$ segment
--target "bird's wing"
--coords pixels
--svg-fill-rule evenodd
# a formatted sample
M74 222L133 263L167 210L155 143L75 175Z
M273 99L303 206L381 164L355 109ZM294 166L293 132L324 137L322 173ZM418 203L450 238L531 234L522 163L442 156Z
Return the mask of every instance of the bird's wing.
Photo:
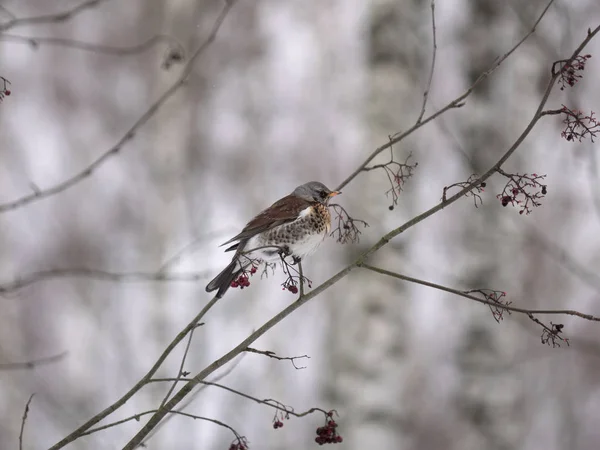
M304 209L313 206L310 202L295 196L289 195L275 202L275 203L260 213L246 225L240 233L221 245L222 246L237 241L248 239L267 230L283 224L296 220Z

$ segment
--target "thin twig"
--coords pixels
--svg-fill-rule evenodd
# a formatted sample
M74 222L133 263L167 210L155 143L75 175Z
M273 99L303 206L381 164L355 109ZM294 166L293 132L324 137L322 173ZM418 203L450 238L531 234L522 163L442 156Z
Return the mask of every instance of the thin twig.
M84 169L73 176L49 188L37 190L14 201L0 204L0 213L11 211L23 206L55 195L68 189L89 177L108 160L119 153L127 142L133 139L137 131L153 117L158 111L185 83L193 68L196 61L215 39L222 24L229 11L237 0L227 0L212 29L205 41L201 44L191 56L177 80L163 93L113 146L90 164Z
M420 123L425 113L428 98L432 83L435 67L437 48L436 32L435 13L435 0L431 0L430 9L431 7L432 32L433 46L431 66L430 69L428 81L423 96L423 101L420 114L416 122L417 124Z
M160 43L166 43L170 47L179 51L183 54L183 46L172 36L160 34L153 36L142 43L130 46L113 46L84 42L76 40L63 38L43 37L35 37L1 34L0 41L9 41L26 44L33 48L37 48L41 45L55 46L114 56L128 56L142 53Z
M0 25L0 33L19 26L45 24L49 24L65 22L73 18L80 13L86 10L95 7L100 4L109 1L107 0L88 0L63 12L26 18L18 18L16 17Z
M5 15L12 19L16 19L16 15L10 11L4 6L0 4L0 11L4 12Z
M194 393L187 397L186 401L177 409L174 411L183 412L197 397L211 383L217 383L229 375L238 365L244 357L246 353L239 355L238 359L224 371L209 381L202 384ZM138 447L145 447L149 440L156 435L159 430L164 426L175 416L169 415L156 427L149 434L144 441L139 444ZM148 382L154 382L161 379L153 379ZM175 381L175 379L163 379L166 381ZM179 380L184 382L185 378L180 377Z
M21 370L28 369L32 369L37 367L43 365L51 364L59 361L65 358L68 353L66 351L59 354L54 355L23 362L11 363L0 363L0 371Z
M304 278L302 265L301 260L298 260L299 276L299 298L301 298L304 294ZM293 359L292 362L293 364Z
M194 327L189 333L188 340L186 346L178 372L178 376L185 376L183 371L186 359L190 348L194 333L195 329ZM176 386L178 382L174 381L167 393L161 402L159 408L163 406L169 398Z
M304 358L311 359L308 355L297 356L291 357L282 357L275 354L274 352L270 351L257 350L256 348L249 347L244 350L248 352L265 355L267 357L282 361L285 360L289 360L292 364L295 369L303 369L307 366L298 366L295 364L295 360Z
M134 420L139 421L142 416L153 414L158 410L149 410L128 417L105 425L90 429L82 434L81 436L85 436L103 430ZM228 429L235 435L236 439L243 439L243 437L233 428L229 425L221 421L215 419L199 416L192 414L179 411L169 411L173 415L179 415L198 420L202 420L211 422Z
M146 385L160 367L164 361L172 351L197 325L204 316L219 299L215 295L204 307L200 312L175 338L167 347L163 352L149 371L124 395L118 400L90 419L56 444L51 447L50 450L56 450L61 448L77 439L87 430L121 407L135 394Z
M30 404L35 394L31 394L26 404L22 418L20 431L19 436L19 450L23 450L23 438L25 425L29 411Z
M285 405L277 400L271 399L260 399L241 391L236 390L230 387L214 382L202 381L200 384L208 387L213 386L222 389L239 396L255 402L259 404L263 404L283 412L299 418L317 412L321 412L327 414L328 411L317 407L314 407L302 412L295 412L294 408ZM151 380L151 382L169 382L177 380L178 381L190 381L190 378L156 378Z
M265 323L234 348L199 372L176 393L162 408L158 410L127 444L123 450L133 450L156 425L206 377L230 361L273 327L300 307L345 277L395 237L453 203L493 174L515 151L529 134L540 118L540 114L556 81L556 74L551 77L539 105L530 122L515 142L492 168L470 186L466 187L456 194L414 218L383 236L378 242L359 256L357 260L308 293L281 311ZM594 30L590 30L580 46L575 50L571 59L575 57L600 30L600 26ZM568 310L561 313L566 314L571 313L588 320L598 320L593 316ZM551 1L544 11L550 6ZM348 180L355 178L351 176Z
M376 149L368 156L366 160L339 185L335 190L341 190L357 176L358 176L365 167L377 156L382 152L404 139L425 125L451 109L459 108L464 106L464 101L474 90L478 85L486 79L535 32L536 28L555 0L550 0L528 33L520 40L506 53L495 61L489 69L481 74L469 88L461 95L436 112L416 123L406 131L398 133L392 137L389 141Z
M111 272L99 269L77 268L66 268L64 269L50 269L32 273L18 278L11 282L0 284L0 294L10 293L31 285L47 280L61 278L88 278L101 281L118 282L196 282L204 279L208 277L208 272L186 273L141 272Z
M600 317L582 313L574 310L540 310L521 308L492 301L468 294L463 291L451 288L411 277L376 267L363 263L358 266L377 273L385 275L405 281L429 287L454 294L483 304L513 312L525 314L533 314L566 315L575 316L592 321L600 321Z

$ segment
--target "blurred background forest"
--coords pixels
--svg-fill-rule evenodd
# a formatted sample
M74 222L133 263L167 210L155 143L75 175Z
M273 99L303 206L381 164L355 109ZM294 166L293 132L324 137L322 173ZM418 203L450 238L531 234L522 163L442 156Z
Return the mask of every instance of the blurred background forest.
M46 449L121 396L144 375L164 348L210 298L203 286L229 259L217 246L236 233L254 214L306 181L318 180L333 188L390 135L410 127L418 116L432 59L430 0L242 0L232 9L213 43L197 61L186 84L109 161L64 193L0 214L0 283L8 283L37 271L68 268L155 274L168 261L165 273L201 281L113 282L90 276L51 277L0 297L0 450L16 448L25 402L35 392L25 431L24 449ZM220 382L259 398L273 398L302 411L314 406L337 410L346 449L545 450L600 448L600 325L561 316L571 347L552 348L541 344L539 326L513 314L498 325L487 307L455 296L358 270L287 318L253 346L285 356L309 355L304 368L247 353ZM223 4L219 0L104 0L64 22L16 27L0 35L0 74L10 80L12 94L0 104L0 204L54 185L80 171L114 145L180 74L183 66L160 67L170 44L160 43L130 54L83 50L40 39L36 47L13 36L75 40L123 48L135 46L158 34L173 36L188 53L206 39ZM600 165L597 144L561 140L559 118L544 118L504 168L512 171L547 174L548 195L529 217L495 199L506 180L491 178L478 208L465 198L397 238L373 258L382 267L460 289L488 287L505 291L515 305L531 308L571 308L600 315ZM370 223L359 244L342 246L330 238L303 268L318 285L386 233L439 201L443 188L489 168L524 129L538 104L553 61L566 58L600 20L600 5L596 0L556 1L532 37L457 109L449 112L393 148L398 160L411 156L420 165L391 212L387 178L376 170L361 175L344 189L339 201L353 215ZM528 32L547 1L437 0L437 58L428 111L435 111L463 92L475 78ZM282 273L242 290L233 289L213 309L196 332L185 368L194 374L235 345L295 298L280 288ZM322 417L291 418L280 431L272 429L273 410L225 392L206 387L185 410L224 421L249 439L251 449L311 449ZM147 444L150 449L228 449L232 433L209 423L174 416ZM593 55L577 87L552 93L548 106L600 111L600 41L596 38L585 51ZM4 0L0 12L3 20L60 12L78 4L80 0ZM120 449L145 422L144 418L79 439L68 449ZM157 407L168 388L156 382L127 403L111 420ZM184 345L172 354L158 375L176 376ZM13 364L61 354L56 361L26 369Z

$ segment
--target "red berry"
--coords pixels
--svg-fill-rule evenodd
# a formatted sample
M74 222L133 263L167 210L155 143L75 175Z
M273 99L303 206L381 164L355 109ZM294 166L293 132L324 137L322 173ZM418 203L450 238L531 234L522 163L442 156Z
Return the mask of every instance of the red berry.
M4 95L9 96L11 95L11 91L9 90L5 90L4 93Z
M337 436L336 439L336 443L340 443L344 441L343 440L342 436Z
M298 292L298 288L296 286L292 285L290 285L289 287L288 285L288 290L293 294L297 294Z
M253 266L250 271L251 274L253 274L257 272L257 268Z

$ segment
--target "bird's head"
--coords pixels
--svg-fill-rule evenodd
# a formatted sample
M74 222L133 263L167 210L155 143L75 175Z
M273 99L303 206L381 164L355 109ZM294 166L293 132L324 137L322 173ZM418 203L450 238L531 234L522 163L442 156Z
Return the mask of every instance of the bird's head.
M292 194L310 202L316 202L320 203L325 204L334 196L341 194L341 191L332 191L320 182L312 181L297 187Z

